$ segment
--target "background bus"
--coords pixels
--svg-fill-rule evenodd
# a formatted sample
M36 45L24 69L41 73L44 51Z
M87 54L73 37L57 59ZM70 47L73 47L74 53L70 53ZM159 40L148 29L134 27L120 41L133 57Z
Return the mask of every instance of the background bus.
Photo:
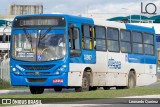
M118 89L124 88L126 87L133 88L137 86L147 85L153 83L157 80L156 73L156 66L157 62L156 51L155 33L153 28L149 28L132 25L113 22L101 21L96 21L90 18L88 18L59 14L46 14L41 15L34 15L18 16L14 19L12 28L11 45L11 57L10 61L11 65L10 73L11 77L11 84L14 86L29 86L30 90L32 94L42 94L45 88L54 88L55 91L60 91L64 88L75 88L75 91L82 91L95 90L99 87L103 87L105 90L111 87L115 87Z

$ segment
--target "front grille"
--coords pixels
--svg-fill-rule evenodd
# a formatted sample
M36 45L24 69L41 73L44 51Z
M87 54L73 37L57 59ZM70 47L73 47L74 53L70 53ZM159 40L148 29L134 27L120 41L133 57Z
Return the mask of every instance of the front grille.
M27 78L28 82L45 82L46 80L46 78Z
M40 76L41 75L49 75L51 73L49 72L38 72ZM35 72L26 72L27 75L36 75Z
M48 70L52 68L53 67L55 66L53 65L18 65L27 70Z

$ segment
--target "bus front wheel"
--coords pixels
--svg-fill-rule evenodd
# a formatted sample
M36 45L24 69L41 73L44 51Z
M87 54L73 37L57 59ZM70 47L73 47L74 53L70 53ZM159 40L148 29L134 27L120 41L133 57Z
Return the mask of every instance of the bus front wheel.
M75 90L76 92L80 92L89 91L90 81L89 74L88 76L87 72L84 72L82 80L82 86L80 87L76 87Z
M103 89L106 90L110 90L110 87L108 86L104 86Z
M89 91L93 91L98 89L97 88L96 86L92 87L90 85L89 90Z
M55 92L61 92L62 90L62 88L60 87L56 87L54 88Z
M33 94L42 94L44 92L44 88L43 87L33 86L28 87L30 88L30 92Z

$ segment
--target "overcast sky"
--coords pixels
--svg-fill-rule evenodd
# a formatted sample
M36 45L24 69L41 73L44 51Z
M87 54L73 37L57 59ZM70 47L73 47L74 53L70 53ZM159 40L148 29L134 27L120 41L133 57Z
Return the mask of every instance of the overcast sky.
M8 6L11 4L43 4L44 8L44 13L63 13L72 14L79 13L77 14L90 13L98 13L115 14L116 17L116 14L123 13L130 15L131 14L140 14L141 8L141 2L145 3L144 4L152 2L152 3L156 4L158 10L157 11L157 12L160 11L160 1L158 0L1 0L0 3L0 14L4 14L8 12ZM153 8L151 5L149 8ZM122 8L126 8L127 9L122 9Z

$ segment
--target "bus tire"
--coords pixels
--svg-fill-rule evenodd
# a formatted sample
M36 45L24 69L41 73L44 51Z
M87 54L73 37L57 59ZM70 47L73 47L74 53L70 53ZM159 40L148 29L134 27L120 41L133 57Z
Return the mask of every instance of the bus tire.
M111 88L107 86L104 86L103 89L105 90L109 90Z
M35 86L31 86L29 87L31 94L42 94L44 92L44 88L42 87Z
M80 87L76 87L75 90L76 92L80 92L89 91L90 81L90 79L87 73L88 72L84 72L82 79L82 86Z
M136 78L134 73L132 72L130 72L128 76L128 88L135 88L136 84Z
M95 87L89 87L89 91L92 91L97 90L97 87L93 86Z
M126 89L126 86L116 86L116 88L117 90L122 89Z
M60 87L56 87L54 88L55 92L61 92L62 90L62 88Z

